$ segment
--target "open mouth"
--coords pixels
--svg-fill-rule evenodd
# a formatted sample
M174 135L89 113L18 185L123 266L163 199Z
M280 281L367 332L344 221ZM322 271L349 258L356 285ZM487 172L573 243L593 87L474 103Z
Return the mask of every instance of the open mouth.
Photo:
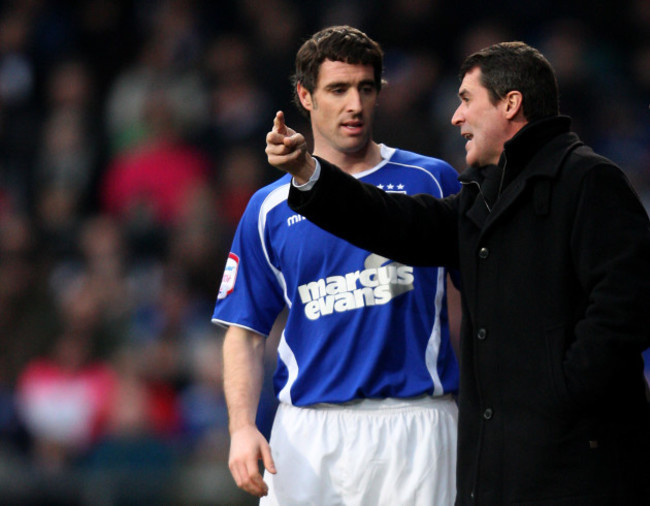
M473 134L469 133L461 133L462 137L466 140L465 148L467 152L470 148L470 144L473 140Z
M341 125L345 128L349 130L353 130L356 131L361 130L363 126L363 122L359 121L348 121L350 122L345 122Z

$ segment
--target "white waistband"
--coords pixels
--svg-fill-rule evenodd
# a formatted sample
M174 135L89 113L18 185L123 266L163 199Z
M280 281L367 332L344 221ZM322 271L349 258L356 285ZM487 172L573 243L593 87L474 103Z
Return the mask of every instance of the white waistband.
M431 406L443 402L454 402L451 394L434 397L426 395L410 398L406 398L358 399L340 404L330 403L322 403L306 406L306 408L313 409L321 409L334 410L338 409L351 410L378 410L395 409L414 408Z

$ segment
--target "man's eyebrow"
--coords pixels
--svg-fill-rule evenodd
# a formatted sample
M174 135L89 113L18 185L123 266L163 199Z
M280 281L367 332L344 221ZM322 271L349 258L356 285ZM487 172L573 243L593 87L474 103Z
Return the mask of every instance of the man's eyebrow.
M364 80L359 83L360 86L365 86L369 85L374 87L376 86L376 82L372 79L366 79L368 80Z
M459 98L464 98L468 96L469 95L469 91L467 89L463 89L458 92L458 93Z
M350 83L349 82L341 81L336 81L326 84L324 87L327 89L332 89L336 88L349 87Z
M353 83L346 81L337 81L326 84L324 87L326 89L343 88L347 88L353 86ZM364 80L359 82L356 86L371 86L376 87L375 81L371 79L367 79L369 80Z

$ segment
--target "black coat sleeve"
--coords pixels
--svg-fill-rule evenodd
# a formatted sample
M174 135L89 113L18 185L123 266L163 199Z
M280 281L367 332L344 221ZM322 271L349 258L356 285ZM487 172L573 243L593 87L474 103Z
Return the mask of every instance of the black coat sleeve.
M318 158L321 168L320 178L310 191L303 191L291 186L288 203L291 208L325 230L348 241L357 246L408 265L429 265L457 267L458 259L458 194L440 199L424 193L412 196L384 192L376 187L359 181L323 159Z

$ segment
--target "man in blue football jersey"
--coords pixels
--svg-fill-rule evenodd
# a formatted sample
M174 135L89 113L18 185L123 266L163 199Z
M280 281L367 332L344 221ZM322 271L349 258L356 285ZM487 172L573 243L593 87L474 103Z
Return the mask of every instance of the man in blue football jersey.
M224 386L229 410L231 442L229 467L238 486L269 504L297 504L450 505L454 503L457 409L452 396L458 389L458 367L450 341L446 302L446 270L435 267L412 267L356 247L325 232L289 209L287 201L291 176L287 175L253 195L236 231L214 311L213 322L228 326L224 343ZM311 121L314 153L334 163L356 178L389 192L446 196L459 190L456 171L446 162L377 143L372 138L373 119L382 82L383 52L378 44L361 31L347 26L336 26L317 32L298 50L294 80L295 102ZM262 385L265 339L283 307L289 307L286 325L280 339L274 385L279 404L268 443L254 423ZM259 459L267 469L263 478L258 469ZM276 125L283 123L279 112Z

